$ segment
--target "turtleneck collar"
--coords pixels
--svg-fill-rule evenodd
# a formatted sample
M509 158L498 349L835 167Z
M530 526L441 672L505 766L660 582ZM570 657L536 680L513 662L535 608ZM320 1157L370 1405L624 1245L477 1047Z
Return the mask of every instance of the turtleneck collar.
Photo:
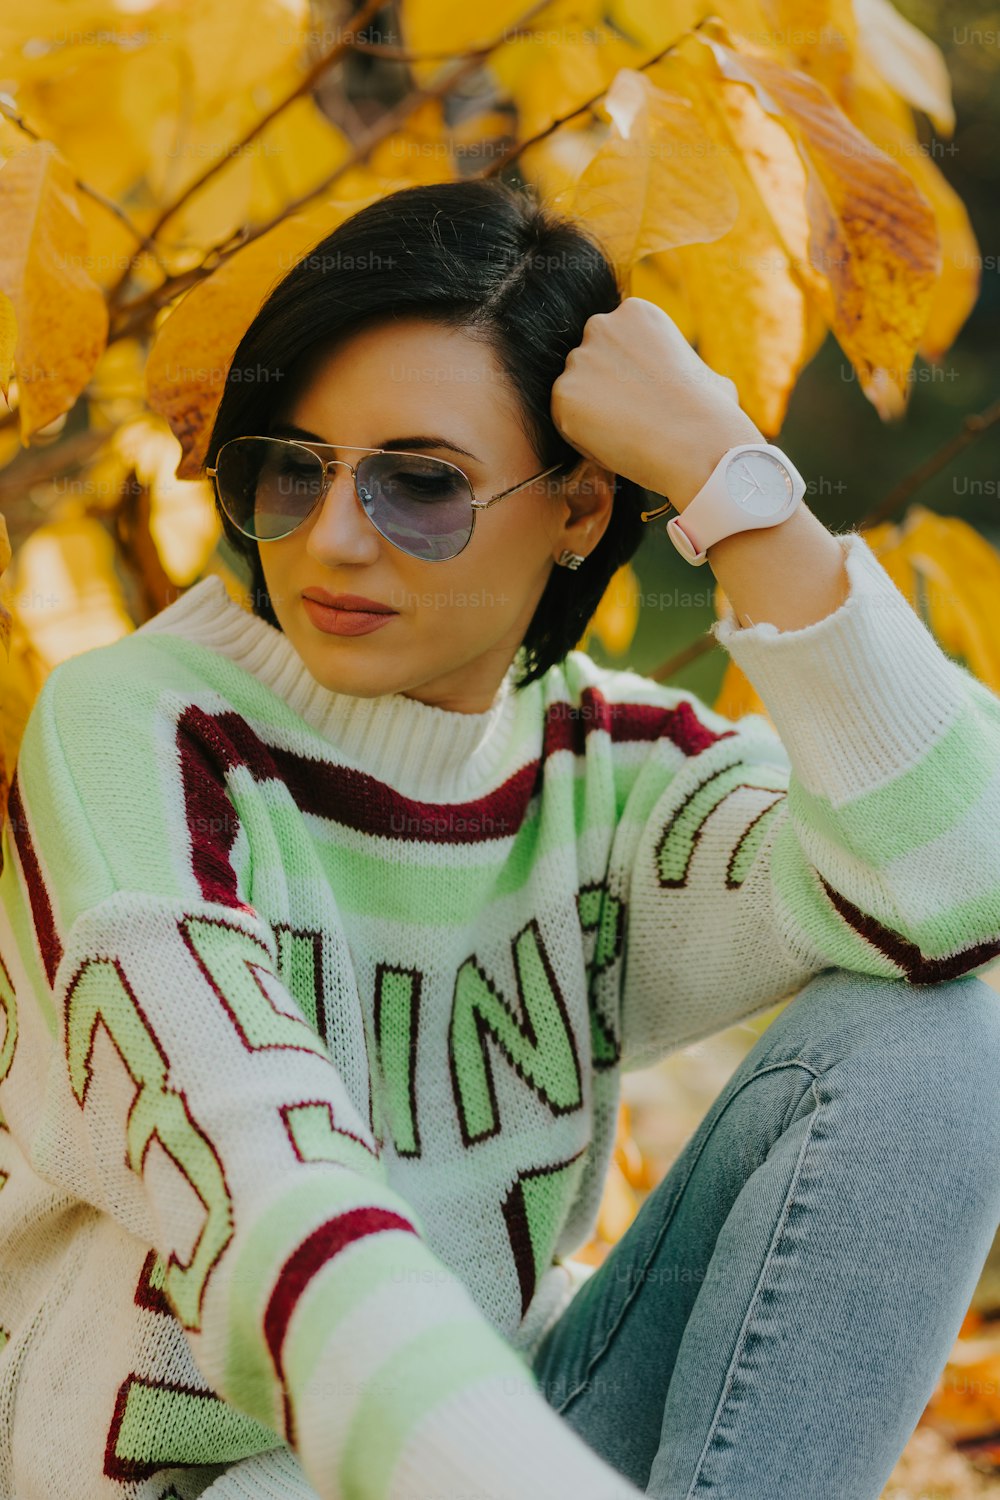
M233 600L219 575L207 575L141 627L136 632L175 635L223 655L262 682L359 769L419 800L457 800L472 797L493 780L512 738L519 709L527 710L534 683L521 693L513 692L513 663L501 683L491 706L483 712L465 713L428 705L398 692L365 698L329 689L315 679L286 635Z

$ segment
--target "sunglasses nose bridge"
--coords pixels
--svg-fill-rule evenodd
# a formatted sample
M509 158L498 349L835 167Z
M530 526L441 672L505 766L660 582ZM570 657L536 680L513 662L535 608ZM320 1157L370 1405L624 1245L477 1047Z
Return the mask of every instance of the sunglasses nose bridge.
M354 478L355 472L355 466L344 460L327 459L329 460L322 460L325 475L329 479L332 469L339 466L346 467Z
M371 520L367 505L360 494L357 478L357 466L345 460L329 459L322 459L325 482L321 498L314 506L314 514L318 514L318 525L325 530L336 523L333 519L333 513L327 510L327 502L331 496L336 468L342 467L349 471L351 478L350 491L353 495L355 503L366 518L368 524Z
M325 459L323 463L325 485L323 492L323 501L329 494L336 476L333 472L337 467L344 467L349 471L353 487L357 498L357 467L345 460Z

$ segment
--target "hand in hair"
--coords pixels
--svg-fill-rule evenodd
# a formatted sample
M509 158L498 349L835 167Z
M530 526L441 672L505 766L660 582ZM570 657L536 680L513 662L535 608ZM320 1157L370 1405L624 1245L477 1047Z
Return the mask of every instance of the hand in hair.
M734 382L712 370L696 353L671 317L655 303L630 295L611 311L594 314L587 319L580 344L571 349L551 390L551 417L563 437L582 455L670 500L680 511L706 482L722 453L737 443L765 441L758 428L740 406Z

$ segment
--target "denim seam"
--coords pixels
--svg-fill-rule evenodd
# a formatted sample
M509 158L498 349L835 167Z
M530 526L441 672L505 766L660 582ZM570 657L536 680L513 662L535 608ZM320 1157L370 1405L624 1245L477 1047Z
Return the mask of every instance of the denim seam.
M730 1106L748 1085L765 1074L791 1067L799 1067L812 1074L813 1084L819 1075L813 1066L797 1057L766 1063L754 1071L724 1102L711 1122L697 1154L693 1157L686 1174L676 1193L670 1211L665 1214L643 1266L645 1272L672 1220L700 1157L715 1129ZM561 1403L553 1408L557 1414L563 1414L571 1401L586 1390L594 1368L612 1341L633 1299L641 1288L641 1278L636 1283L623 1301L617 1317L612 1323L601 1344L588 1361L581 1380L563 1399Z
M806 1154L813 1138L814 1129L824 1102L816 1092L817 1079L814 1075L812 1087L817 1101L816 1107L811 1113L807 1131L798 1155L783 1207L776 1226L741 1327L727 1372L723 1389L692 1478L685 1500L695 1500L706 1458L715 1441L724 1410L730 1398L752 1320L769 1270L786 1225L794 1201Z

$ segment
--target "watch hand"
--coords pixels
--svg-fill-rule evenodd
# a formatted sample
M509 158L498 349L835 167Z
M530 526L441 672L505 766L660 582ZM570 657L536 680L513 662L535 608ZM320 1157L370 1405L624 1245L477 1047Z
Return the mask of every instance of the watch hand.
M759 483L748 469L746 461L742 459L738 461L737 468L738 477L742 479L745 483L749 483L750 488L739 499L739 504L745 504L754 491L758 491L762 488Z

